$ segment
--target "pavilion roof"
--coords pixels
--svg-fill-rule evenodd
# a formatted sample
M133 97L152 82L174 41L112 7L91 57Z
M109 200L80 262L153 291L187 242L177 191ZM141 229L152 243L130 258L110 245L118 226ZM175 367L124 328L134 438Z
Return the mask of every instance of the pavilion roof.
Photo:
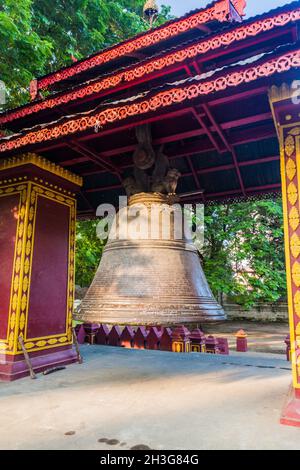
M95 129L103 130L111 124L125 121L134 117L146 115L152 112L162 111L177 104L191 102L197 98L206 96L240 86L245 83L250 83L260 79L299 68L300 64L300 45L297 43L281 46L272 51L256 54L238 62L234 62L229 65L220 67L208 72L171 83L167 83L163 86L122 99L102 104L86 112L64 116L57 120L46 124L39 124L30 129L24 129L17 133L0 139L0 154L15 149L19 149L31 145Z
M141 58L140 54L144 52L147 55L152 52L152 48L166 47L168 41L174 38L182 40L184 35L196 30L205 34L220 28L220 22L231 21L241 21L246 4L246 0L215 0L205 7L194 10L179 18L173 19L154 29L145 31L123 42L89 56L57 71L37 79L37 90L42 90L51 87L56 83L60 83L78 75L83 76L84 72L99 68L105 64L111 64L114 69L116 66L115 59L123 59L131 55L132 58L138 52L137 60Z
M57 107L63 114L65 105L76 105L76 111L80 111L80 105L86 111L85 103L92 99L106 98L110 95L123 91L133 86L138 87L143 82L152 80L161 75L168 75L168 79L174 79L173 74L178 68L187 67L187 61L192 61L197 72L201 67L200 61L207 61L226 53L229 47L245 48L245 41L248 40L247 48L252 46L250 40L256 44L261 40L266 41L262 33L284 34L283 28L300 18L300 12L299 1L293 3L256 17L244 21L242 25L230 24L225 26L217 33L210 33L203 37L191 39L187 42L178 44L172 48L161 51L134 64L115 70L111 73L98 76L78 85L70 87L58 93L52 94L47 98L37 100L18 108L0 114L0 125L13 130L19 130L23 127L31 126L38 122L46 122L53 119L57 116ZM262 38L257 37L260 33Z
M133 170L132 154L136 146L135 126L145 123L151 123L154 148L163 145L172 165L180 170L182 177L179 182L178 193L186 200L220 201L255 197L280 191L280 177L278 141L268 98L269 87L298 78L300 62L300 42L298 38L300 19L299 1L270 12L245 21L241 24L227 25L216 34L196 38L160 53L155 59L144 60L133 66L115 72L137 73L128 84L114 85L103 94L93 91L89 96L77 97L64 108L61 117L53 112L61 107L54 104L54 108L34 113L30 116L15 119L8 124L14 134L0 139L0 159L26 152L35 152L84 178L84 187L78 201L79 211L82 215L94 213L96 207L103 202L117 203L117 198L122 192L121 180ZM149 73L145 79L139 76L138 68L154 63L175 53L176 57L175 70L163 64L158 76ZM52 95L51 100L68 95L68 91ZM82 92L83 88L77 87L69 91ZM211 49L205 52L201 49L204 44ZM31 106L45 102L34 102ZM106 80L105 75L98 80Z

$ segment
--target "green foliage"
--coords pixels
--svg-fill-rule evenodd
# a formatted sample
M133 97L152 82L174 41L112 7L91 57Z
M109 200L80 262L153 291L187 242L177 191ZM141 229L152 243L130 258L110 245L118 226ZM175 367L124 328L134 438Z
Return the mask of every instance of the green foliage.
M257 302L274 302L286 296L286 285L284 259L283 223L282 207L279 201L275 200L215 206L206 208L205 225L204 268L207 278L215 294L222 293L228 295L230 299L248 308Z
M41 73L45 70L45 64L50 60L52 52L52 43L45 38L42 38L33 30L32 0L0 0L0 79L5 83L8 93L8 103L11 105L16 105L24 102L29 97L28 90L28 86L31 79Z
M96 234L96 229L98 221L93 220L91 221L82 221L77 223L76 248L76 284L82 287L88 287L92 281L100 261L105 243L98 238Z
M72 63L71 55L79 59L126 39L148 28L142 17L143 0L16 0L0 0L0 80L5 82L8 92L8 107L14 106L25 103L29 98L28 87L32 79ZM162 7L156 26L171 18L169 7Z

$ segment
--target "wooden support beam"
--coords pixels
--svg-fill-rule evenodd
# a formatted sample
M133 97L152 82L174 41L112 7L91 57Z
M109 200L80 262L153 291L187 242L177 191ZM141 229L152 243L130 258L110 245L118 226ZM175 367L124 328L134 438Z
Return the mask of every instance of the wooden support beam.
M205 104L203 104L203 108L205 112L210 120L219 136L223 142L228 151L231 152L236 171L239 182L243 195L246 195L246 192L244 184L239 166L238 161L234 147L229 143L225 135L209 109L209 107Z
M95 163L100 165L105 169L110 172L116 174L120 180L121 182L121 178L120 171L117 167L113 165L108 161L104 159L102 155L96 153L90 149L85 145L81 143L76 140L72 140L68 142L68 143L71 147L79 153L85 156L89 159L93 161Z

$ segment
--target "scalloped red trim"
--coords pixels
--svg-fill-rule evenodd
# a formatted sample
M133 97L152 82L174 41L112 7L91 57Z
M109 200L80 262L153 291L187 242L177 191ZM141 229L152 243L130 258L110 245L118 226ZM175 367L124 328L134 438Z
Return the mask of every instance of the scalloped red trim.
M220 0L211 7L201 11L191 16L169 24L146 34L138 37L134 39L113 47L66 69L52 74L38 80L38 90L45 89L56 82L61 81L87 70L125 55L137 51L142 48L148 47L167 39L194 28L201 24L216 20L223 22L227 20L227 16L229 12L229 0ZM239 14L242 16L246 5L245 0L231 0Z
M27 145L60 138L72 134L85 131L94 127L103 128L105 125L124 120L130 117L149 113L164 108L216 92L223 91L228 88L237 86L243 83L250 83L260 78L264 78L272 75L276 73L281 73L300 66L300 49L292 52L287 53L258 65L242 69L206 82L195 83L161 92L137 103L133 103L112 108L108 108L94 115L88 116L83 116L52 127L30 132L23 136L0 143L0 152L8 151L20 148Z
M236 29L204 41L199 42L184 49L167 54L166 56L155 59L141 65L128 68L116 74L94 82L74 91L69 92L61 96L46 99L45 101L30 105L19 110L0 116L0 124L4 124L44 110L53 108L67 103L117 86L124 82L130 82L175 64L183 62L188 59L192 59L200 55L219 48L223 46L227 46L236 41L241 41L280 26L282 27L289 23L300 19L300 7L299 9L284 13L242 26Z

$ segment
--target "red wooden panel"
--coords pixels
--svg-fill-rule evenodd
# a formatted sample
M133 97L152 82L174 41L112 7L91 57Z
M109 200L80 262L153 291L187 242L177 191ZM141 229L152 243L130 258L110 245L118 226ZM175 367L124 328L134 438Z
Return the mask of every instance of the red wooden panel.
M17 223L17 219L20 196L21 195L17 194L3 197L0 198L0 339L6 339L7 335L8 319L10 302L11 284L12 279L14 258Z
M29 313L27 334L27 338L34 338L65 333L66 329L68 274L69 229L70 208L64 205L40 196L37 203L36 226L34 240L33 257L29 306Z

